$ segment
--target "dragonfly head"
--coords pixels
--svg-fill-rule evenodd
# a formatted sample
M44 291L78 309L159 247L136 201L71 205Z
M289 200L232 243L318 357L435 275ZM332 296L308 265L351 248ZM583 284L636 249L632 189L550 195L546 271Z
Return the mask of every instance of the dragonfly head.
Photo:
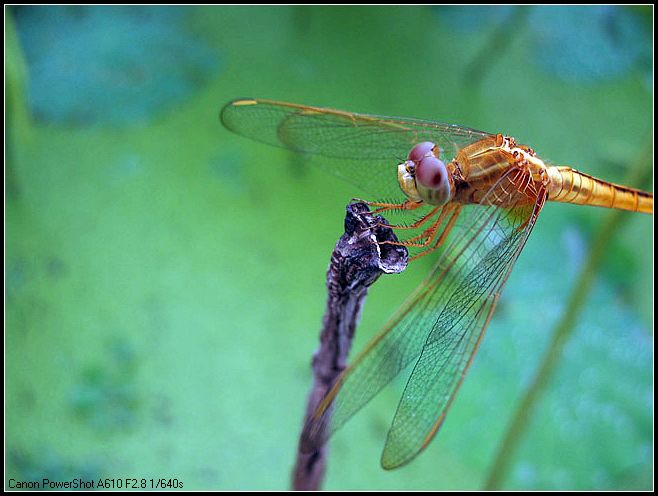
M439 159L440 151L438 146L431 142L421 142L412 148L406 161L398 165L398 181L402 190L411 201L423 201L431 205L440 206L445 204L452 200L455 190L454 181L444 162Z

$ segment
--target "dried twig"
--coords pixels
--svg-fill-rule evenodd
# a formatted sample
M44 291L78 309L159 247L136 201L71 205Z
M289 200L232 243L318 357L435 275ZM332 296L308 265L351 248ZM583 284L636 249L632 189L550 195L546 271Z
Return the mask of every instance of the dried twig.
M372 216L366 204L359 202L348 204L345 222L345 232L337 243L332 255L327 275L328 300L320 338L320 346L313 358L314 383L308 399L304 426L345 367L355 330L368 289L383 273L399 273L406 268L408 257L407 248L390 244L378 244L384 241L398 241L391 228L380 225L388 223L382 216ZM317 490L321 485L325 470L328 447L325 445L310 453L305 453L299 448L292 482L294 490Z

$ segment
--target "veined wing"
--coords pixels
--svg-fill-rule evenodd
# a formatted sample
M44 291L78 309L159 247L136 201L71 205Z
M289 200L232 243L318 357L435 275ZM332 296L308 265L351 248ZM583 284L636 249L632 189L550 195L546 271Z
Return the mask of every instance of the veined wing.
M525 173L512 170L493 186L483 200L483 205L473 206L459 232L455 233L430 275L385 328L367 347L341 376L305 427L302 448L310 451L324 444L329 436L361 408L402 371L414 365L390 428L382 457L383 468L391 469L407 463L427 445L439 428L477 349L502 287L530 233L546 197L545 192L526 187L529 179ZM512 206L504 208L486 202L502 199L505 193Z
M328 171L356 185L379 198L392 195L401 197L397 181L397 164L405 160L412 146L423 141L432 141L440 147L443 161L447 162L463 147L491 134L458 126L422 120L361 114L261 99L241 99L229 103L221 110L220 118L225 127L234 132L265 143L312 155L318 155L332 160L318 160L317 164Z

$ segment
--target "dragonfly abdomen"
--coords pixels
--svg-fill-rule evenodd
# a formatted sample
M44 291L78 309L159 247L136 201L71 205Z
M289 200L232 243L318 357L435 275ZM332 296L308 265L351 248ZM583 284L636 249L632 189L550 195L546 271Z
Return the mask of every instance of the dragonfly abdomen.
M596 206L648 213L653 213L653 195L636 189L601 180L592 176L564 166L557 167L553 166L546 168L550 179L548 200L575 204Z

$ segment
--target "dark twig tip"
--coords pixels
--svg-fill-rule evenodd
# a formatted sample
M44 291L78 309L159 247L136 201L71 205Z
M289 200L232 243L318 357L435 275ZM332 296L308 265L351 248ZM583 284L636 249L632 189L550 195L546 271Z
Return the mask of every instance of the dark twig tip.
M368 289L383 273L400 273L406 268L409 256L405 247L382 242L387 241L397 242L397 238L385 218L371 213L367 203L355 201L348 205L345 220L345 232L338 241L333 252L327 275L328 300L320 338L320 346L313 358L312 367L314 374L313 388L310 393L293 476L293 490L319 490L324 475L328 448L324 442L328 438L332 407L330 404L317 420L314 415L318 407L345 368L354 333Z

